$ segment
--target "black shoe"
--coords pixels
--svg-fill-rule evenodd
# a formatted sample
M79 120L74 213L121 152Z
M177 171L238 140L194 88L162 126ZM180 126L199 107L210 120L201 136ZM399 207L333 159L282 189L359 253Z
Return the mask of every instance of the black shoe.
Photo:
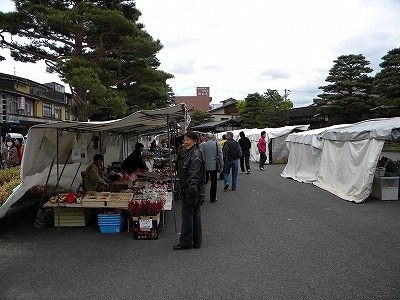
M226 191L228 189L229 185L228 183L224 185L224 190Z
M173 246L173 250L187 250L192 248L188 246L184 246L180 244L176 244L178 245Z
M194 245L193 247L194 249L198 249L202 246L200 245Z
M209 201L212 203L217 202L217 199L213 200Z

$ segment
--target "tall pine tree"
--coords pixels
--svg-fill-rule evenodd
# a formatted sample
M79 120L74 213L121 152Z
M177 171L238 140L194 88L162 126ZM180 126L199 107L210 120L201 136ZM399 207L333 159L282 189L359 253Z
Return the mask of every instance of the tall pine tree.
M379 66L383 69L376 74L374 84L374 90L378 97L377 101L379 105L394 106L400 107L400 48L396 48L389 51L386 55L382 57L383 61Z
M369 66L370 64L362 54L356 55L353 54L349 55L343 55L334 60L334 65L330 70L326 81L330 83L329 85L318 87L323 90L323 94L318 95L318 99L313 100L319 107L321 112L329 116L329 124L351 123L367 119L372 115L371 108L375 107L374 101L372 96L373 78L367 75L373 71Z
M163 48L159 40L154 40L144 29L143 25L137 21L141 14L135 7L134 2L118 0L102 1L89 1L77 0L73 1L59 0L46 1L42 0L15 0L16 12L0 13L0 47L10 49L12 57L17 61L33 63L43 59L47 65L47 71L57 73L64 82L70 85L73 94L80 104L77 110L83 120L88 117L95 119L101 119L124 115L140 108L153 108L162 107L170 103L166 81L173 75L157 70L160 64L155 55Z

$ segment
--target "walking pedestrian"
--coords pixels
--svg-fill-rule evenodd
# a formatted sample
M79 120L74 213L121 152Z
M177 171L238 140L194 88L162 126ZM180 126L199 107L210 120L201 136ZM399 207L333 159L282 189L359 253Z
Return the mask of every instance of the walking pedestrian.
M237 181L238 167L238 161L242 154L242 152L239 143L233 140L233 132L227 132L226 136L227 140L223 148L224 170L224 190L226 191L229 186L229 174L232 169L232 191L236 190Z
M3 145L2 144L1 154L3 166L4 169L15 167L19 165L18 152L17 148L15 146L14 141L10 138L6 138L6 139Z
M218 143L220 143L221 149L223 149L223 147L227 140L226 135L225 133L222 137L222 140ZM223 168L222 170L219 174L218 178L219 180L223 180L224 179L224 175Z
M184 250L193 248L200 248L202 241L202 236L201 213L200 208L201 202L204 197L206 188L206 173L205 162L203 154L199 147L199 137L195 132L187 131L184 136L184 144L187 152L182 159L178 161L178 172L180 193L182 198L182 222L180 240L179 244L173 246L173 250Z
M241 148L242 152L242 154L240 158L240 164L241 172L244 173L249 174L251 170L250 167L250 161L249 163L250 153L251 144L250 139L246 137L244 132L242 130L239 134L240 138L238 142Z
M261 135L257 145L260 154L259 169L262 171L264 171L264 165L267 159L266 153L267 149L267 145L265 140L266 136L266 132L262 130Z
M217 165L217 161L222 163L223 159L220 144L214 140L214 135L211 133L207 133L205 136L205 142L200 143L200 148L202 151L204 156L206 168L206 185L210 179L211 183L210 192L210 202L212 203L217 201L216 192L217 194L217 172L221 172L221 167Z

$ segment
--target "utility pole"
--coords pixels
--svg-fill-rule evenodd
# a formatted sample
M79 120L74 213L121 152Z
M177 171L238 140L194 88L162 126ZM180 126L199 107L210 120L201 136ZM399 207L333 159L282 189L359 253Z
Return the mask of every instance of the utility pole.
M284 100L286 101L287 100L289 95L290 95L291 91L292 90L286 89L284 91Z

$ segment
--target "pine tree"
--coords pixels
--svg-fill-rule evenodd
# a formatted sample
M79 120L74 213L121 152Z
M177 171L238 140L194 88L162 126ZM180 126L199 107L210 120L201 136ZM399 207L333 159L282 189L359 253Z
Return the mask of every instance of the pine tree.
M389 51L386 55L382 57L383 61L379 66L383 69L376 74L374 82L374 90L378 97L377 101L379 105L394 106L400 107L400 48L396 48Z
M141 14L135 7L134 2L117 0L103 1L88 1L78 0L74 1L58 0L47 1L39 0L17 0L15 12L0 13L0 46L11 50L11 56L17 61L33 63L43 59L47 65L47 71L57 73L63 81L70 85L73 94L80 104L76 111L80 113L82 118L100 119L123 115L139 108L153 108L162 107L169 103L168 88L165 81L174 76L156 69L161 65L155 55L163 48L159 40L154 40L144 29L143 25L137 21ZM9 34L12 39L7 39Z
M372 95L372 86L373 78L367 75L373 71L369 66L370 64L362 54L356 55L353 54L349 55L343 55L334 60L334 65L330 70L326 81L332 83L325 86L318 87L323 90L323 94L318 95L318 99L313 100L319 107L321 112L329 116L329 124L351 123L367 119L372 115L371 110L375 105Z

